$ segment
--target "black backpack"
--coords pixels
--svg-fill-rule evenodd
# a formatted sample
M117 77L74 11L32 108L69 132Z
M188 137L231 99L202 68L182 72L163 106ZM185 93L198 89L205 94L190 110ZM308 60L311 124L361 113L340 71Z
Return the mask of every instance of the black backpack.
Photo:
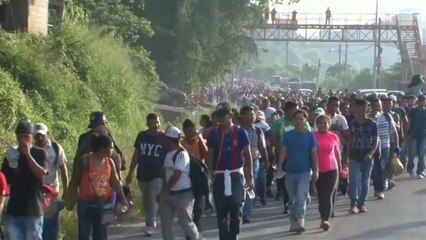
M207 165L202 162L196 158L192 155L188 153L190 158L190 168L189 175L191 182L192 186L192 190L195 198L196 198L207 195L209 193L210 185L210 177ZM181 148L176 151L176 152L173 156L173 165L175 162L178 154L183 151L187 151L185 149Z

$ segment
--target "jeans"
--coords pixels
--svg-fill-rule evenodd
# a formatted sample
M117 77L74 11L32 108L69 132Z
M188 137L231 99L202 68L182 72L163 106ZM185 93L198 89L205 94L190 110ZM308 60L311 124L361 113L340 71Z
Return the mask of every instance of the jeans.
M251 218L252 214L253 205L254 199L250 199L248 195L247 194L246 199L243 208L243 218L244 220L248 220ZM257 181L259 169L259 161L258 159L253 161L253 169L254 183L258 182ZM254 191L256 192L256 188Z
M9 238L7 239L16 240L43 240L42 236L43 228L43 216L36 217L30 216L18 216L4 215L4 228L6 234Z
M107 229L108 225L104 224L104 225L101 224L102 218L102 212L97 201L91 201L79 200L78 203L77 213L78 217L78 230L79 240L89 240L92 235L92 240L106 240L108 237Z
M369 184L373 163L373 160L364 160L360 161L351 159L349 163L349 193L351 201L351 207L358 206L362 206L366 204L368 194Z
M407 167L407 171L412 171L414 168L414 159L416 155L418 158L417 172L415 173L419 174L424 173L425 169L425 162L426 142L426 138L422 139L417 139L412 137L410 138L409 153L409 161Z
M213 193L216 209L219 233L219 240L234 240L238 239L238 235L240 231L241 220L242 216L242 208L245 197L245 193L243 184L244 180L242 179L245 177L237 173L235 174L231 174L232 188L232 196L224 196L224 179L223 175L217 174L215 177L213 184Z
M256 195L262 200L260 201L265 201L266 197L266 170L263 163L260 163L256 182L255 181Z
M158 208L158 204L156 200L157 195L161 192L163 181L161 178L154 178L154 179L148 182L143 182L139 181L139 185L142 196L143 212L144 210L145 216L145 224L146 226L155 227L156 225L156 219Z
M207 196L200 196L194 199L193 210L193 220L199 232L203 231L202 230L201 220L202 220L203 207L205 200L206 197L209 197Z
M381 154L379 159L375 159L373 165L372 176L374 188L376 192L384 192L386 183L386 179L388 176L388 170L390 158L390 148L382 148L381 150Z
M401 145L401 154L400 159L404 166L408 171L408 167L410 164L410 161L413 166L414 168L413 160L414 162L414 157L410 160L411 156L410 151L410 136L405 136L405 137Z
M59 231L60 227L59 214L59 210L55 215L47 217L45 216L43 221L43 232L42 237L43 235L43 240L55 240L59 239Z
M175 239L173 231L173 222L176 214L179 224L185 233L188 239L193 240L200 238L197 228L192 219L192 214L194 201L194 197L192 191L178 193L175 195L167 195L166 199L162 199L160 210L161 224L161 228L162 236L164 240L173 240Z
M310 172L305 172L303 173L286 173L285 180L285 184L289 197L289 202L290 216L291 220L298 222L302 221L302 223L304 222L306 210L306 206L308 195L310 183Z

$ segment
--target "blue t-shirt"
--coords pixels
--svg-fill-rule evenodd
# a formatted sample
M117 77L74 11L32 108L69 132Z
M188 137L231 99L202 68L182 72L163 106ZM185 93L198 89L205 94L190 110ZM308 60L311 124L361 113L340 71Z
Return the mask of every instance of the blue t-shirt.
M164 161L165 154L164 143L161 134L153 135L149 134L147 131L143 131L138 134L135 142L134 147L140 149L140 153L137 170L137 178L139 181L146 182L150 181L155 178L162 177L162 169Z
M217 170L223 170L227 169L229 170L236 169L242 167L244 162L243 159L242 151L244 147L250 144L248 135L246 130L238 127L237 134L238 132L238 139L234 139L237 141L238 155L237 159L232 159L232 147L235 146L235 143L232 138L233 129L227 133L223 135L223 141L222 146L217 146L221 144L220 143L221 139L218 139L217 129L212 130L208 136L207 145L208 147L213 149L214 151L213 167ZM219 151L221 151L221 158L223 158L225 163L225 169L220 169L216 168L216 164L219 157Z
M412 109L409 115L409 117L411 120L411 125L409 131L409 135L414 138L420 141L426 138L426 109L420 108L415 108L413 109Z
M283 143L286 147L287 151L286 172L291 173L302 173L310 171L311 167L311 160L312 158L311 154L311 150L317 146L316 140L314 135L311 131L298 132L292 130L285 133L283 139Z
M362 124L358 123L356 119L349 122L349 126L352 136L352 150L349 158L359 161L363 161L366 154L371 150L373 143L373 137L378 137L378 128L376 122L370 119L366 122Z

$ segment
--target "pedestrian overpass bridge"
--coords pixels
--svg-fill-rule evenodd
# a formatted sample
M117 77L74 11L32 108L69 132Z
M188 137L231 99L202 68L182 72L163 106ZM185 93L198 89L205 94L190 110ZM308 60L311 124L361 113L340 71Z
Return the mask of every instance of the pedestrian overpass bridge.
M246 27L249 37L256 41L311 42L330 42L353 43L364 43L368 42L375 43L380 49L380 43L394 43L400 52L402 65L402 82L408 82L412 75L419 72L426 73L425 64L421 59L426 57L422 50L419 23L416 15L412 14L332 14L330 24L326 24L325 14L311 13L298 13L294 19L292 14L277 14L274 21L270 20L266 23L254 24L248 24ZM376 66L380 66L381 59L379 50L375 60Z

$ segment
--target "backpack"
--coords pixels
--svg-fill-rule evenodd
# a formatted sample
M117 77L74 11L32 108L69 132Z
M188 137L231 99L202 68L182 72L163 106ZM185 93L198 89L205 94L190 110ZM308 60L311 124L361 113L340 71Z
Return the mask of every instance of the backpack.
M59 165L58 164L59 154L59 147L58 143L52 141L51 144L54 151L56 155L55 156L55 166Z
M195 198L197 198L208 194L210 189L210 177L207 165L196 158L192 155L188 153L190 158L190 165L189 176L191 181L192 189ZM179 148L173 156L173 163L174 165L178 154L186 150L182 148Z

